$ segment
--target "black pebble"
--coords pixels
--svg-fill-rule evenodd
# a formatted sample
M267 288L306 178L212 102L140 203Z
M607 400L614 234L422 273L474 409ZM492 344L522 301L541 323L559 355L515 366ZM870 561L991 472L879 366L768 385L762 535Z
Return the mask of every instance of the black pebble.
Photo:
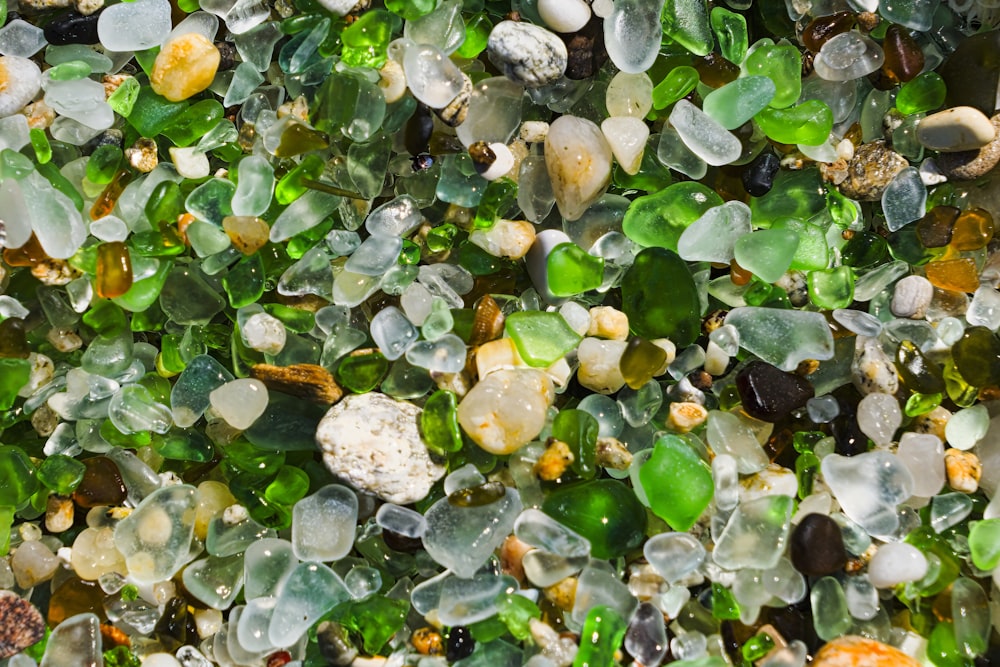
M813 513L805 516L791 534L790 555L793 566L804 575L818 577L832 574L843 569L847 562L847 556L840 527L834 520L825 515Z
M782 371L776 367L761 361L755 361L746 365L736 376L736 386L742 402L743 409L754 418L773 423L785 418L795 410L802 408L815 394L813 386L803 377Z
M742 181L745 191L754 197L761 197L769 192L773 184L774 179L780 167L780 161L771 151L765 151L752 161L742 175Z
M468 628L464 626L454 626L449 630L446 654L446 659L451 662L463 659L471 655L475 647L475 643Z
M43 31L44 36L48 43L54 45L82 44L87 45L97 44L99 40L97 27L100 11L86 16L72 11L55 19L44 26Z

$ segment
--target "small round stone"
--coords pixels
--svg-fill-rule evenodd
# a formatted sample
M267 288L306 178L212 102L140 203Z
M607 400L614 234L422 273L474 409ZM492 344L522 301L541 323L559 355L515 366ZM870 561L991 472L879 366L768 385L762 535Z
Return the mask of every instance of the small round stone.
M919 549L907 543L889 543L881 546L869 562L868 573L871 583L877 588L890 588L898 584L920 580L927 573L928 565L927 559Z
M227 383L212 391L209 396L212 408L232 427L241 430L249 428L264 412L268 404L268 395L266 386L259 380L248 378L240 378Z
M589 21L591 17L591 10L590 5L582 0L538 0L537 9L539 15L549 28L560 33L573 33L583 28Z
M932 300L934 287L924 276L911 275L902 279L895 285L892 299L890 303L890 309L895 317L917 319L923 319Z
M510 79L528 88L537 88L556 81L567 70L568 54L565 44L553 33L543 28L522 22L502 21L493 28L488 39L487 50L490 60Z
M218 49L210 40L200 33L193 32L179 35L167 41L157 56L150 77L150 84L154 91L169 100L175 102L184 100L208 88L217 73L222 58Z
M808 514L799 523L791 534L790 543L790 555L793 566L804 575L820 577L833 574L843 569L847 562L847 556L840 527L832 518L822 514Z
M916 138L926 148L943 152L951 152L964 151L982 148L994 140L997 135L997 131L990 119L975 107L959 106L927 116L917 124Z
M887 147L884 141L879 140L860 145L849 163L847 178L839 186L840 192L849 198L866 201L875 201L880 199L884 190L895 178L896 174L909 166L909 162L901 155Z
M554 387L548 376L541 371L533 369L506 369L495 371L484 378L469 391L458 406L458 420L463 429L475 443L488 452L498 455L510 454L537 436L545 425L546 413L554 398Z

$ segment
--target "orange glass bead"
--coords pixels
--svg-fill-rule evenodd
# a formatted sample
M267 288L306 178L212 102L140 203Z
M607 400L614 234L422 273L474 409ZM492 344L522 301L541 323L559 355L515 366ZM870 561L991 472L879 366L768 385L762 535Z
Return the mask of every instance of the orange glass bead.
M970 293L975 292L979 285L978 271L975 262L968 258L961 258L928 263L925 267L926 277L935 287L946 290Z
M742 267L734 260L730 261L730 278L734 285L739 286L743 286L749 284L753 276L752 272L748 271Z
M936 206L926 213L917 223L917 235L921 243L928 248L937 248L946 246L952 239L954 224L960 213L958 208L950 206Z
M189 244L186 234L187 227L197 220L194 215L188 213L184 213L178 216L176 232L185 245Z
M12 267L29 267L49 258L41 246L36 236L32 234L27 242L19 248L3 248L3 259L6 264Z
M819 52L823 45L833 37L839 34L847 32L855 26L855 14L845 11L826 16L817 17L806 26L801 35L801 42L809 51L815 54Z
M994 223L992 216L987 210L980 208L973 208L961 213L955 222L951 240L951 244L956 250L963 251L977 250L986 246L993 238L995 230Z
M99 297L106 298L114 298L125 294L131 287L133 283L133 272L128 248L124 242L114 241L99 244L97 251L97 261L96 290Z
M131 179L131 173L127 170L123 169L117 172L98 197L90 211L90 219L97 220L112 213L120 196Z

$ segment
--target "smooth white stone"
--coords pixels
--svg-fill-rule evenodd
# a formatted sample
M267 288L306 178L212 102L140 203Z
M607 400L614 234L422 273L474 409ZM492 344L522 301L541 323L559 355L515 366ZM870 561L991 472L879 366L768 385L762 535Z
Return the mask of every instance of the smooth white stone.
M536 9L539 15L549 28L560 33L572 33L578 31L588 23L591 17L591 7L582 0L538 0Z
M959 106L927 116L918 123L916 133L918 141L926 148L943 152L954 152L977 149L989 144L996 136L996 130L988 117L976 108L965 106Z
M488 144L495 156L495 160L487 169L480 174L486 180L491 181L495 180L508 174L515 164L515 159L513 154L506 144L498 142Z
M871 582L876 588L890 588L898 584L920 580L927 573L928 567L927 559L919 549L906 543L890 543L881 546L869 562L868 575Z
M0 56L0 81L4 81L4 85L0 91L0 118L6 117L20 110L35 98L41 88L42 77L39 67L31 60L18 56Z

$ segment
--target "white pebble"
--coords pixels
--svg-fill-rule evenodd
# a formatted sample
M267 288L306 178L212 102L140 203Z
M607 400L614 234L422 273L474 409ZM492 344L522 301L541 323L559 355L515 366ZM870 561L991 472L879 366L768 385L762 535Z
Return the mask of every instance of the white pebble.
M258 313L247 319L242 329L243 337L249 347L265 354L276 355L282 350L286 342L287 333L284 325L281 321L267 313Z
M492 164L480 174L483 178L489 181L495 180L508 174L515 164L515 159L511 151L506 144L499 142L489 144L490 150L494 153L495 158Z
M901 583L917 581L924 577L928 569L928 563L922 552L914 546L904 543L889 543L880 547L870 562L868 568L868 575L871 582L876 588L890 588Z
M924 317L933 297L933 286L926 277L915 275L909 275L896 283L890 305L890 310L896 317L916 319L920 319Z
M894 396L884 393L874 392L867 395L859 402L857 410L857 419L859 427L877 446L884 447L891 443L895 432L902 423L902 414L897 400Z
M926 148L943 152L954 152L977 149L989 144L996 137L996 130L988 117L976 108L965 106L959 106L927 116L918 123L916 133L917 139Z
M39 67L31 60L17 56L0 56L0 79L4 84L0 91L0 119L9 116L17 112L34 99L41 87L42 76Z
M168 653L154 653L148 655L142 659L142 667L181 667L181 663L172 655Z
M973 448L987 433L990 423L989 413L985 405L980 404L972 407L960 410L952 415L945 427L945 435L949 445L954 448L965 451Z
M589 22L591 15L591 9L589 5L581 0L538 0L537 9L539 15L549 28L560 33L573 33L581 29Z

